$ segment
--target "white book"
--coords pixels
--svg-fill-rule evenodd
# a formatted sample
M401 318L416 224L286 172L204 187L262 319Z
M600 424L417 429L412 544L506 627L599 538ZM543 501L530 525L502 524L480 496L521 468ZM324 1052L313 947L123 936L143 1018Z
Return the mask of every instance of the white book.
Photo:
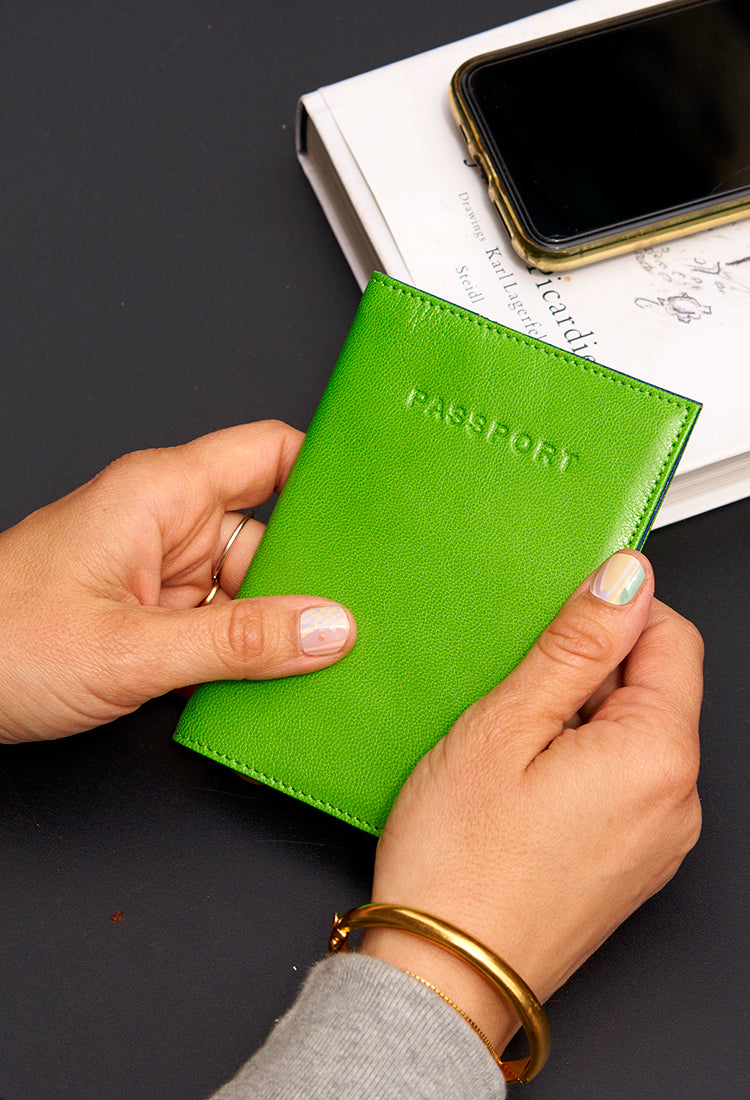
M300 98L297 131L298 156L361 288L375 269L547 342L704 403L704 408L655 525L667 524L750 495L750 374L746 367L750 329L750 220L733 223L569 272L549 275L529 267L516 255L449 111L448 89L452 73L469 57L643 7L632 0L578 0L323 88ZM577 131L574 119L560 118L583 156L596 156L595 140Z

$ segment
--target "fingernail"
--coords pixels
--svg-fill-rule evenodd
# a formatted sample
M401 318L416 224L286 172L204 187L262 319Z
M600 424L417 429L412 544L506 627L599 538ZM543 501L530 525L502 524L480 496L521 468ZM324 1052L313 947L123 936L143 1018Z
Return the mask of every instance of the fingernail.
M612 605L625 605L634 598L646 577L645 571L637 558L625 552L617 552L602 565L593 579L590 590L596 597Z
M350 626L348 616L344 608L336 603L307 609L300 614L299 625L299 638L301 651L309 656L331 655L341 650L345 644L349 635Z

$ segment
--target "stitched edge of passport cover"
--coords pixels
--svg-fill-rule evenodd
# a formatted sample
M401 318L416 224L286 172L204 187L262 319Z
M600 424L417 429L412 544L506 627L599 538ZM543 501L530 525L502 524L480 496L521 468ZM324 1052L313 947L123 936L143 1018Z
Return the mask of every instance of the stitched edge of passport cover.
M372 278L364 297L373 288L403 297L459 320L461 325L475 326L503 343L509 342L531 350L535 356L546 356L607 383L635 391L672 407L680 416L672 434L671 445L667 447L662 462L647 489L640 512L631 524L626 541L620 541L613 549L624 546L638 548L642 545L700 409L697 403L536 340L461 308L377 273ZM271 774L239 757L222 751L188 729L191 713L195 706L191 699L186 708L175 735L177 741L213 759L279 790L326 811L368 832L378 835L382 828L382 823L371 821L348 808L322 798L276 774ZM253 571L252 566L240 590L239 596L247 594L248 583ZM198 689L195 695L211 691L215 685L207 685ZM335 599L337 594L316 592ZM318 417L317 413L311 426L311 434ZM443 734L436 730L434 741ZM323 673L310 674L315 678Z

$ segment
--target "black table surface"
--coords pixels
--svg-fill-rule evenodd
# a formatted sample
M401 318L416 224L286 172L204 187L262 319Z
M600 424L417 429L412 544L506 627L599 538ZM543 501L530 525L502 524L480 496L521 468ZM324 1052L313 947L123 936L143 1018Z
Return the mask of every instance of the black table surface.
M294 157L293 122L298 94L548 6L532 0L380 0L376 3L162 0L11 2L3 7L1 80L5 90L2 267L2 527L74 487L123 451L174 443L232 423L277 416L304 429L311 418L358 302L358 289ZM263 787L254 787L170 740L182 702L169 695L100 731L53 743L9 747L0 752L0 1096L3 1100L204 1097L246 1059L291 1000L307 967L322 954L332 913L368 899L374 841L351 827ZM554 1047L548 1067L523 1093L534 1097L707 1099L748 1096L748 949L748 598L746 580L750 502L744 501L653 533L647 548L657 570L657 594L699 624L707 645L701 788L705 818L703 837L672 883L628 921L548 1005Z

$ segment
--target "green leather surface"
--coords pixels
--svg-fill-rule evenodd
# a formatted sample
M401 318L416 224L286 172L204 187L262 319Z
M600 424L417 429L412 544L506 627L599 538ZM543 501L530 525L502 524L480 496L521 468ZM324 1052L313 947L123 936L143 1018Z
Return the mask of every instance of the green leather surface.
M366 292L330 382L239 594L309 593L347 604L358 621L358 640L351 654L332 667L310 675L272 681L211 684L199 688L188 703L175 736L183 744L378 835L402 783L422 755L447 731L460 713L515 666L576 585L615 549L640 546L700 409L697 404L528 338L377 274Z

